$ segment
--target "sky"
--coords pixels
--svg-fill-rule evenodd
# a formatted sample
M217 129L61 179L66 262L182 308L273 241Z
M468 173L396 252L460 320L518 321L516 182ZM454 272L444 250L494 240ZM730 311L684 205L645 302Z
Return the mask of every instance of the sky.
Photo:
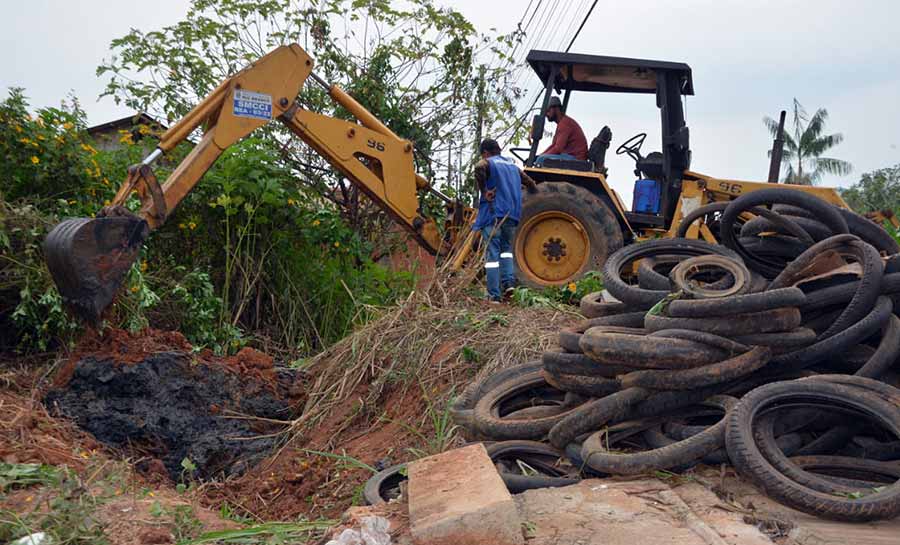
M845 140L829 154L852 163L855 171L847 177L825 177L823 185L846 186L858 180L861 173L900 163L900 42L897 38L900 3L893 0L719 1L697 0L628 2L601 0L573 46L572 52L687 62L693 70L695 96L687 98L686 117L691 130L692 170L726 179L765 180L771 139L761 120L766 115L774 118L797 98L810 113L824 107L830 113L827 130L843 133ZM92 125L133 113L108 98L98 99L106 83L95 75L97 65L110 56L109 41L126 34L131 27L150 30L180 21L187 12L188 0L33 0L4 11L0 26L0 96L11 86L23 86L34 107L56 106L70 92L79 98ZM643 151L660 150L660 119L652 95L581 94L573 94L568 113L581 124L589 140L606 124L613 130L613 148L638 132L649 133ZM462 13L480 30L512 31L529 5L526 0L435 0ZM534 33L534 41L544 49L560 49L586 12L591 0L544 0L547 14L541 33ZM630 203L634 163L625 156L615 157L610 149L608 163L610 184ZM538 84L529 71L528 83Z

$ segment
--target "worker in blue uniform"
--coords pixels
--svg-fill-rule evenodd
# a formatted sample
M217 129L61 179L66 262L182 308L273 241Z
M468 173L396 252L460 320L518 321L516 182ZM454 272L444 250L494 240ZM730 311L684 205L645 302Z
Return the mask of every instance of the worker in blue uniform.
M514 271L513 243L516 229L521 215L523 185L531 192L537 192L537 184L510 159L502 156L500 147L496 140L488 138L480 143L481 160L474 167L474 175L480 195L479 206L474 229L481 231L486 246L485 259L486 280L489 300L500 302L503 294L511 294L517 283Z

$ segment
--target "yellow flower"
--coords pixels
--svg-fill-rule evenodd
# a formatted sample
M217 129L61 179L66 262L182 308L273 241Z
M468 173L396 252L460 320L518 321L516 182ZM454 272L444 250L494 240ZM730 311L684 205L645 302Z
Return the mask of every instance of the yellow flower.
M104 177L102 181L103 184L108 186L110 182L109 182L108 178L106 178Z
M57 142L61 143L65 143L65 138L62 136L57 136L56 138Z
M76 204L77 201L74 199L70 199L68 202L68 204L72 205Z
M287 201L288 205L294 206L295 202L294 200L289 198Z
M130 145L134 143L132 137L133 136L129 133L121 137L119 141L121 143L129 144Z
M185 230L186 226L184 223L180 223L178 226L178 228L183 230L184 228Z
M23 130L20 125L15 125L15 128L17 132L23 132Z
M82 143L81 146L81 148L85 151L90 151L91 147L86 144Z
M112 203L108 199L104 201L104 206L108 206Z
M145 135L149 134L151 132L149 127L145 124L141 124L138 129L140 133L140 134Z
M139 291L139 287L137 286L132 286L130 289L130 290L132 293L136 293Z
M31 158L31 162L36 165L37 164L40 162L39 158L35 156L32 156Z
M43 135L39 135L38 134L37 139L42 141L46 139L45 138Z
M336 248L340 247L340 243L336 241L334 243L334 247Z
M146 271L148 266L146 261L142 261L140 267L141 272L145 272Z
M26 145L31 144L31 140L26 137L24 137L18 141Z
M577 291L577 285L573 282L571 283L569 283L567 287L568 290L573 293Z
M312 222L312 226L318 226L320 223L321 222L317 219Z
M188 226L190 230L195 230L197 226L198 225L194 222L192 221L188 223Z
M65 130L69 130L73 128L74 127L73 123L69 122L67 122L62 125L62 126Z
M98 179L101 175L101 172L99 167L96 167L93 174L94 177L98 177Z
M87 459L91 456L90 455L87 451L82 451L80 454L80 455L83 459Z

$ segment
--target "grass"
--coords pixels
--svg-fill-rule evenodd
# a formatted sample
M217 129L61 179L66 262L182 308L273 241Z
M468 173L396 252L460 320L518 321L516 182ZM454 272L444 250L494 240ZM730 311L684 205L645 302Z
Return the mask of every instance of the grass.
M272 522L250 526L241 529L207 532L193 539L179 542L178 545L225 544L234 544L257 545L280 543L306 543L323 536L325 532L337 524L335 520L320 520L316 521L284 522Z
M28 506L18 513L7 510L0 510L0 542L5 543L39 532L45 532L55 545L102 545L108 543L101 524L96 517L97 508L115 495L114 491L121 485L122 477L119 467L109 468L104 464L94 470L90 477L84 478L71 470L36 464L3 464L2 475L5 484L4 490L28 490L29 494L24 500Z
M439 403L429 395L424 386L420 385L426 405L425 410L424 423L420 428L399 420L384 418L384 420L398 425L417 438L421 444L421 448L408 448L407 450L417 458L422 458L443 452L452 446L457 436L458 426L453 423L449 402L443 403L442 408L438 408ZM453 398L452 389L448 397Z
M485 374L534 359L554 344L557 331L575 318L568 313L542 307L521 308L513 305L498 308L469 299L465 292L474 280L475 268L463 270L459 276L451 277L445 269L437 270L431 285L423 287L395 306L380 310L378 316L322 353L304 362L303 367L315 379L309 384L307 401L287 431L294 437L302 437L335 408L357 398L365 409L361 415L375 419L381 413L380 406L387 388L404 390L413 387L446 392L453 386L468 383L477 373ZM439 444L448 430L439 419L435 419ZM433 437L423 443L422 450L434 451ZM428 403L436 404L447 400L445 393ZM345 426L333 432L335 444Z

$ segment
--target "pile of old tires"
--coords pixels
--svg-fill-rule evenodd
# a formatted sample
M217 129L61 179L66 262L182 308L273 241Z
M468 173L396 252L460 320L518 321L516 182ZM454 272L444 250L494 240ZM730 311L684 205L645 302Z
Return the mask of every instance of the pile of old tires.
M587 319L558 333L560 350L544 353L540 360L500 371L470 385L453 403L454 421L474 440L540 442L571 466L591 475L629 475L686 470L697 464L728 464L767 495L788 506L822 517L848 521L887 519L900 513L900 390L895 389L900 342L900 247L880 226L808 194L775 187L697 209L685 217L680 233L708 232L723 244L684 238L660 239L628 245L610 256L603 271L605 292L585 296L580 308Z

